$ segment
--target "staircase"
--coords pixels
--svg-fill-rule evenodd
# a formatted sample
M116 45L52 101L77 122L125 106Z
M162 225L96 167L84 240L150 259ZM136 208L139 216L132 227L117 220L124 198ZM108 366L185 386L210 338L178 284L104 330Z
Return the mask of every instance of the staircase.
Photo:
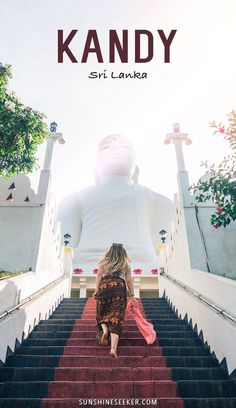
M118 351L118 358L114 359L109 356L109 349L98 345L96 338L95 303L94 299L64 299L48 320L40 322L13 355L9 356L4 367L0 368L0 408L76 408L87 405L81 399L131 399L157 399L156 408L236 408L236 383L228 378L225 370L219 367L218 363L186 321L178 319L164 299L153 299L143 300L140 304L158 332L158 339L152 346L147 346L131 316L127 313ZM120 404L119 407L128 406Z
M217 359L211 355L210 350L202 341L197 334L185 320L178 319L174 312L165 300L161 299L146 299L142 301L147 318L153 323L154 327L158 334L158 341L166 360L167 366L171 368L171 378L177 383L177 395L183 398L184 402L184 408L236 408L236 380L230 380L225 369L221 368Z

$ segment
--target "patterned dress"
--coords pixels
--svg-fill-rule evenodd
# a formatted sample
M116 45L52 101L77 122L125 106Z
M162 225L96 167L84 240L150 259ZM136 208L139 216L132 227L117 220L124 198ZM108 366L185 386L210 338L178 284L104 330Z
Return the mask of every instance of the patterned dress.
M124 317L127 303L126 290L126 284L125 279L121 276L122 274L120 271L115 273L110 273L103 276L100 282L97 294L96 295L97 304L96 305L96 312L97 326L99 333L98 339L101 335L102 331L101 323L106 323L108 327L109 333L121 334L124 321Z

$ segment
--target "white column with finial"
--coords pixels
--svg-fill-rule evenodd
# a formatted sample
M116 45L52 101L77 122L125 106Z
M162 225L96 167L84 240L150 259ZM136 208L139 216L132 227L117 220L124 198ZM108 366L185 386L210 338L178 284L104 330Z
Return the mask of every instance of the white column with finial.
M186 171L183 152L182 145L183 142L188 145L192 143L192 142L186 133L180 132L180 127L178 123L173 124L173 133L169 133L166 135L165 144L169 144L171 143L175 145L178 173L178 182L180 199L184 214L185 224L191 267L202 270L209 270L209 264L204 246L196 217L194 202L194 198L190 195L189 186L188 172Z
M43 167L40 174L40 177L38 189L37 200L39 204L45 204L45 203L47 199L47 195L49 190L51 174L51 164L53 152L54 145L57 141L60 145L65 143L62 133L60 133L56 132L57 128L57 125L54 121L50 126L50 132L48 132L47 144Z
M183 152L182 145L183 141L187 145L191 144L192 142L186 133L180 132L180 126L177 122L173 126L173 132L166 135L165 144L170 144L170 143L174 144L176 153L177 166L178 170L178 180L180 195L181 200L183 205L189 204L191 197L189 191L189 183L188 174L185 167L184 157Z

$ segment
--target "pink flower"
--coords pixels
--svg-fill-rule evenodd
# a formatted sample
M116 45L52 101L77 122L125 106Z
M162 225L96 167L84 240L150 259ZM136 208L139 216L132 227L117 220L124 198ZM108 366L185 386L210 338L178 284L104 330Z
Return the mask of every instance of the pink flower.
M222 213L223 209L222 207L218 207L217 210L218 213Z
M158 269L157 268L153 268L151 271L152 274L157 275L158 273Z
M76 268L75 270L74 268L74 273L77 274L82 274L83 273L83 269L81 268Z
M98 268L94 268L96 269L93 269L93 274L97 274L98 272Z
M141 268L137 268L132 271L136 274L141 274L142 273L142 269Z
M219 227L218 224L213 224L213 228L216 229Z
M223 127L219 127L219 132L221 133L225 133L225 128Z

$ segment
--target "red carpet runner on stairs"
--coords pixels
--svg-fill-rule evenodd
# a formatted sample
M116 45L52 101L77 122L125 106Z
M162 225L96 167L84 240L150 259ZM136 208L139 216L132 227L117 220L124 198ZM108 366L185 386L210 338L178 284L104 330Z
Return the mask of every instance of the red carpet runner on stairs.
M55 369L54 381L49 382L48 397L41 400L41 408L77 408L81 406L89 406L88 400L95 399L113 399L113 405L117 404L114 400L145 399L157 399L156 405L147 404L158 408L183 408L183 399L176 397L176 384L171 379L171 369L166 367L166 361L157 339L153 345L147 345L139 331L132 317L126 313L124 326L118 349L118 359L111 358L109 354L110 347L101 347L95 337L97 333L95 316L96 312L96 303L93 299L89 299L85 306L81 319L75 321L71 334L64 349L64 353L60 356L59 367ZM128 401L124 404L119 400L119 407L128 407ZM141 303L139 301L140 309L144 311ZM109 406L101 405L96 406Z

